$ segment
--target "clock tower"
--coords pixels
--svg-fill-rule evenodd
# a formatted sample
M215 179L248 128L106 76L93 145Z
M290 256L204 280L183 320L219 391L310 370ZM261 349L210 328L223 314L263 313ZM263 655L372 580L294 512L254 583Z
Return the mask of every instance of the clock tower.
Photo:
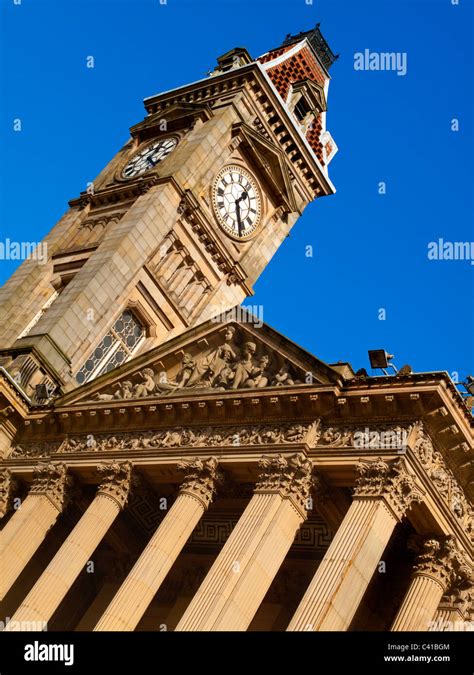
M330 77L328 71L335 58L318 28L286 38L283 44L254 60L244 48L236 48L218 58L216 68L204 79L145 99L146 118L130 129L130 138L87 189L71 201L69 209L45 239L48 262L26 259L0 292L0 364L3 373L33 401L43 402L54 394L65 393L217 315L234 307L253 294L252 286L308 204L316 198L334 193L327 168L337 149L326 127L326 102Z
M35 628L67 632L418 631L472 628L473 446L472 417L448 373L438 372L371 375L344 362L326 364L245 311L234 314L302 212L311 201L334 192L327 168L337 148L325 126L329 71L335 57L318 29L287 37L280 46L254 60L242 47L223 54L207 78L145 99L146 119L132 127L130 138L86 191L71 201L69 210L46 238L48 260L26 260L0 293L0 619L7 633Z

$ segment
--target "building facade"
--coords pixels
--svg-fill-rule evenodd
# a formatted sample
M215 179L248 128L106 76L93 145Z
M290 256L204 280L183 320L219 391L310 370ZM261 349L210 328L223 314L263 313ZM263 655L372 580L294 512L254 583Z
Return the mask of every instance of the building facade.
M337 147L325 125L330 68L336 58L318 28L286 39L283 44L255 60L241 47L224 54L206 79L145 99L146 118L131 128L131 137L86 191L70 202L70 208L46 238L48 263L27 259L0 291L0 566L0 613L8 631L43 625L50 630L101 631L228 631L465 630L472 625L473 422L465 403L445 372L367 377L345 363L325 364L239 306L307 205L315 199L335 193L327 169Z

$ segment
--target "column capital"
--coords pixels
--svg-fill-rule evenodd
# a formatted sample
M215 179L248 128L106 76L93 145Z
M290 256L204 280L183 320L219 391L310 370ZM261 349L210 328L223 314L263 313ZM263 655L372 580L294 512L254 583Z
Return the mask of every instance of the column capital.
M354 494L354 498L375 497L383 497L398 520L401 520L413 502L422 502L425 494L417 484L414 476L408 472L406 463L401 457L390 462L386 462L380 458L369 461L360 461L357 467L358 477Z
M465 555L458 546L454 536L443 536L431 535L427 536L415 535L410 538L409 547L418 553L413 569L413 576L426 576L437 582L442 588L444 594L448 591L457 592L472 586L472 570Z
M129 496L132 482L132 471L133 465L129 460L122 462L105 462L98 465L97 470L102 477L102 481L99 486L97 491L97 495L102 495L116 502L120 509L124 508Z
M12 475L11 471L5 467L0 470L0 518L3 518L7 512L10 505L12 494L16 488L17 482Z
M42 495L46 496L58 511L62 512L69 502L71 497L71 489L75 479L69 474L68 469L65 463L58 463L50 462L48 463L41 463L35 468L33 476L33 482L29 494L34 495Z
M270 493L279 494L284 498L290 499L293 504L300 514L306 519L307 515L306 502L311 493L315 480L312 462L302 452L286 457L280 454L276 456L263 456L259 462L259 467L262 471L254 493L266 494Z
M472 579L463 582L455 582L453 586L444 594L439 607L447 608L452 611L457 611L462 620L468 621L474 608L474 584Z
M223 477L220 471L217 458L213 456L206 459L196 457L190 460L183 460L178 463L178 470L185 474L184 480L180 488L180 494L186 494L198 500L206 510L214 498L216 490L216 485Z

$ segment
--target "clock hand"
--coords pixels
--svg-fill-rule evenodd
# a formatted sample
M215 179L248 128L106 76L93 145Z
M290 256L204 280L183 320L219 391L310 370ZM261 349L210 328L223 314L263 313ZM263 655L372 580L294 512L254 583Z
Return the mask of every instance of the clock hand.
M240 207L240 202L248 198L248 193L244 191L239 195L241 196L237 198L235 203L238 227L238 232L240 238L242 235L242 225Z
M240 203L238 198L235 203L236 209L237 220L238 228L238 233L239 237L242 237L242 224L240 212Z

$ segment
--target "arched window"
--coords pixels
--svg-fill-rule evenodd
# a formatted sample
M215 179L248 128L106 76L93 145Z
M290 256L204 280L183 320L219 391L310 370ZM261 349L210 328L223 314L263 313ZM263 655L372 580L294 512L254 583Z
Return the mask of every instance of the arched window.
M106 372L110 371L128 361L141 343L145 336L145 328L134 313L128 308L116 319L113 326L96 347L87 360L76 375L76 380L79 384L83 384Z

